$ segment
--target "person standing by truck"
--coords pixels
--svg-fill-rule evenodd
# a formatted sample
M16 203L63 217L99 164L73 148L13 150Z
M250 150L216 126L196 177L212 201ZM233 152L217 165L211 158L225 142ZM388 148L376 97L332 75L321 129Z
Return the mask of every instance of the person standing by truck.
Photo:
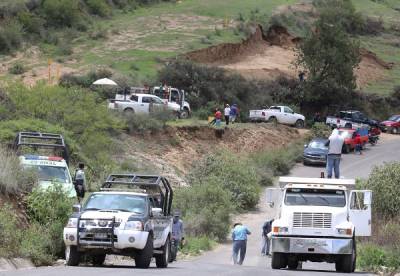
M362 154L362 145L361 136L359 132L358 134L358 130L355 134L355 153L357 153L358 152L361 156Z
M233 249L233 260L234 264L242 265L245 258L247 245L247 235L250 235L251 233L246 226L243 226L242 223L235 223L234 226L232 233Z
M269 220L264 223L262 229L262 235L263 241L261 254L264 256L270 255L269 254L270 244L270 240L268 236L268 235L272 230L272 224L274 220L272 219L273 220Z
M76 169L74 177L74 185L79 203L81 203L85 195L86 189L86 180L84 171L84 167L85 167L83 163L79 163L78 165L78 169Z
M226 104L226 106L224 110L224 113L226 125L229 125L230 116L230 112L231 110L229 104Z
M184 240L184 229L183 222L180 218L180 213L181 212L178 211L174 212L172 230L172 239L174 243L174 246L172 254L174 262L176 259L177 253L180 247Z
M327 176L328 178L332 178L333 170L334 172L335 178L340 178L340 167L341 155L344 142L344 138L340 135L338 129L334 129L328 140L327 145L329 147L328 151L327 160L327 164L326 168L327 172Z

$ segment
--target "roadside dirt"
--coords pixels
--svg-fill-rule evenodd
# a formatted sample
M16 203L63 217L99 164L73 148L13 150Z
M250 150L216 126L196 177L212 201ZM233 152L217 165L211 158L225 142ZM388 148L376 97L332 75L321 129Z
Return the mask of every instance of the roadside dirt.
M279 148L284 146L305 135L294 128L283 126L274 127L268 124L246 124L239 127L225 129L222 139L216 137L215 129L205 126L201 126L180 127L176 128L168 127L162 132L156 134L138 135L130 136L125 139L127 147L126 155L132 156L140 163L150 164L153 169L167 176L175 186L183 186L187 185L183 176L189 171L193 164L209 153L214 152L219 149L225 149L243 155L247 155L251 153ZM145 145L142 141L146 141Z
M186 57L193 61L223 68L240 74L249 79L273 79L279 76L283 75L291 77L297 77L298 71L295 66L296 54L296 45L301 39L290 34L285 27L277 26L272 26L265 35L260 25L253 28L253 34L247 39L235 44L231 43L223 44L187 53ZM355 71L358 87L361 88L372 82L384 79L386 71L391 69L393 65L382 60L373 53L365 49L361 49L361 61L358 68Z

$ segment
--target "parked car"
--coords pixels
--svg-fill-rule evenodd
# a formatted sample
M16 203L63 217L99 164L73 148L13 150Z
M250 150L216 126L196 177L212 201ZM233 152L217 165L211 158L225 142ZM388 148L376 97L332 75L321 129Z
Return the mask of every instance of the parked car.
M316 164L317 165L325 165L326 163L327 156L328 152L328 148L326 145L328 140L324 138L315 138L307 144L305 146L303 154L303 161L304 165Z
M287 106L272 106L268 108L260 110L249 110L249 117L250 121L257 122L271 122L285 124L289 125L293 125L299 128L304 127L305 123L305 116L295 113L292 109Z
M353 110L349 110L351 111L340 111L338 115L332 116L328 116L326 119L326 124L332 127L345 128L350 128L348 129L355 128L353 129L369 126L377 126L378 122L375 120L370 119L361 112L359 111Z
M379 127L382 131L382 132L386 132L390 133L397 134L400 132L400 115L393 115L387 120L380 122Z
M344 139L343 151L344 153L348 153L353 150L355 149L356 145L355 138L357 133L360 134L361 138L362 147L364 148L365 146L369 141L369 135L368 128L353 129L349 129L341 128L340 130L339 128L339 133Z

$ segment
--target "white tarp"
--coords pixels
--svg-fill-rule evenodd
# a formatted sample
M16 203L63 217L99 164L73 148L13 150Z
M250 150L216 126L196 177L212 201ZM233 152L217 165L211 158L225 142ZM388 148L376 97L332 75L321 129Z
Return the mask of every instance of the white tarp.
M95 80L97 81L93 82L93 85L103 85L118 86L118 84L112 80L107 78L102 78L104 79Z

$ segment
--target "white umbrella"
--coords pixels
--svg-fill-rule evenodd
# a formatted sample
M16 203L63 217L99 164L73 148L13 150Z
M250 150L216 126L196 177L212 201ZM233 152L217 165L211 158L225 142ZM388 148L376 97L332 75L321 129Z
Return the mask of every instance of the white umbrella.
M118 86L118 84L112 80L107 78L102 78L104 79L95 80L97 81L93 82L93 85L103 85Z

